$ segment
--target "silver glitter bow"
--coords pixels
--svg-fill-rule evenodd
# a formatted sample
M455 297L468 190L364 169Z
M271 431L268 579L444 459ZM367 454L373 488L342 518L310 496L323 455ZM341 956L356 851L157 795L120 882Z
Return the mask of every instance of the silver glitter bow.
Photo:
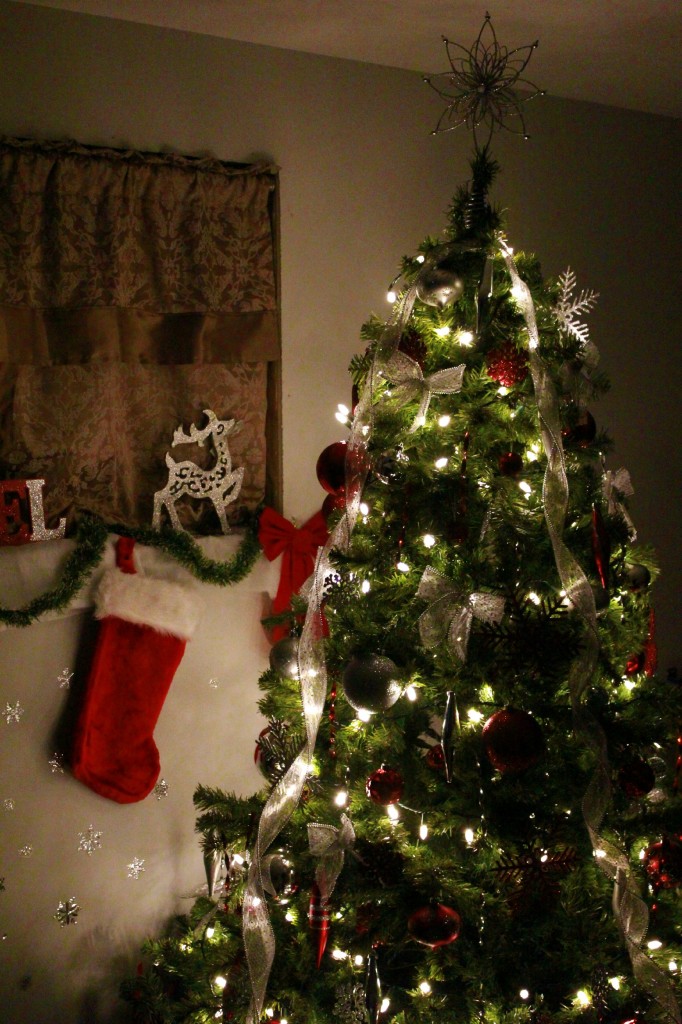
M447 368L424 377L422 369L417 362L403 352L396 349L381 372L395 385L390 395L400 406L414 400L419 400L419 407L409 431L413 432L424 422L433 394L454 394L461 390L465 364Z
M355 831L349 818L342 813L340 829L326 824L311 823L307 826L311 854L320 859L316 869L315 878L323 901L329 901L344 863L346 851L350 851L355 841Z
M429 607L423 612L418 621L421 640L425 647L433 647L446 640L459 659L465 662L473 618L489 623L500 622L504 613L505 600L503 596L477 592L466 595L429 565L424 571L417 592L417 596L430 602Z
M633 522L621 499L625 497L632 497L634 491L628 470L623 467L615 471L604 469L602 481L604 499L607 503L607 510L610 515L621 515L628 528L628 533L631 543L636 540L637 532Z

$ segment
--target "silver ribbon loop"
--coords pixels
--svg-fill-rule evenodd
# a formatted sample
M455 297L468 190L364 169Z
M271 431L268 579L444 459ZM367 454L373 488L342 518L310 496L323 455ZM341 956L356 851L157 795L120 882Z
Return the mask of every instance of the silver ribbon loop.
M419 407L409 431L413 432L424 422L433 394L454 394L461 390L465 365L446 368L424 377L422 369L417 362L403 352L397 350L392 355L381 372L395 385L390 397L400 406L414 400L419 400Z
M315 877L323 902L329 901L344 863L346 851L350 851L355 841L355 831L349 818L343 813L340 828L325 824L313 823L307 825L311 855L321 859L316 869Z
M630 475L627 469L621 468L615 471L604 469L602 481L603 493L607 506L607 510L610 515L620 515L624 520L628 528L628 534L632 543L636 540L637 532L633 522L621 498L630 497L635 493L631 482Z
M505 600L503 596L486 593L473 593L467 596L446 578L429 566L424 571L417 592L417 596L430 602L429 607L423 612L418 621L421 640L425 647L434 647L445 640L461 662L466 660L469 638L474 617L489 623L498 623L504 615Z

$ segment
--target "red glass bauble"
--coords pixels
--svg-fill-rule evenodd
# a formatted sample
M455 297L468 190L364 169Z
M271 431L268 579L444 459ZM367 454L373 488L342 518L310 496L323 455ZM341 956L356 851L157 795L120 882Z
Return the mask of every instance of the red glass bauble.
M644 651L632 656L627 660L625 671L626 675L631 676L636 675L644 669L646 658Z
M489 759L495 768L504 774L518 773L534 765L541 757L545 750L544 736L538 723L528 712L509 707L494 714L486 723L482 732L486 752Z
M346 504L346 499L343 493L339 494L329 493L323 502L321 511L326 521L331 515L337 512L345 510Z
M461 917L454 909L439 903L430 903L412 913L408 920L408 931L411 937L421 944L434 948L449 944L458 938L461 927Z
M632 799L638 799L644 796L654 788L655 782L655 772L647 762L641 757L634 757L621 767L618 773L618 783L627 796Z
M518 350L510 341L487 353L486 362L487 375L493 380L504 387L511 387L523 381L528 373L528 356L526 352Z
M521 456L517 453L511 451L500 456L499 461L499 468L502 475L513 478L519 476L523 468L523 462Z
M573 443L585 448L595 439L597 430L594 418L590 412L586 410L582 410L574 421L573 421L562 430L562 435L566 443Z
M666 837L661 840L650 845L645 852L643 861L646 872L654 886L658 888L675 888L682 885L682 842L679 837Z
M430 746L426 754L426 762L429 767L435 770L443 770L445 765L445 760L443 750L441 744L435 744Z
M366 794L373 802L384 806L398 802L402 796L404 787L404 781L400 773L386 765L382 765L379 769L372 773L366 781Z
M317 478L322 487L332 495L343 495L345 488L347 443L343 440L327 446L321 453L317 460L316 469Z

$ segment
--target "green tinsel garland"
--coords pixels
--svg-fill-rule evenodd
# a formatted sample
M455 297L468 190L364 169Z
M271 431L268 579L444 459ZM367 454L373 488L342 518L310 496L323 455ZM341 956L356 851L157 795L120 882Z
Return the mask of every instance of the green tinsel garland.
M195 540L186 533L167 528L157 531L147 527L129 527L119 524L107 524L91 516L82 517L76 529L76 548L66 561L59 584L28 603L21 609L8 609L0 606L0 622L9 626L24 627L29 625L47 612L64 610L80 590L103 557L108 534L112 533L133 538L141 544L158 548L175 560L202 582L222 586L234 584L245 578L251 570L261 551L258 535L258 512L248 524L239 548L229 561L221 562L206 557Z

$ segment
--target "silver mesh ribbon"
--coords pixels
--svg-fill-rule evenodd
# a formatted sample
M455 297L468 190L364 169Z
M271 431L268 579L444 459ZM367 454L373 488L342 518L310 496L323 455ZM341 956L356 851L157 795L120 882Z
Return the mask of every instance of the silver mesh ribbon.
M307 586L308 604L298 648L299 676L306 737L303 747L284 775L273 788L262 811L243 899L243 939L251 982L252 998L246 1024L256 1024L260 1020L275 952L275 939L265 896L266 866L264 862L269 848L278 836L298 804L308 776L312 769L314 749L327 691L327 675L324 652L325 621L322 608L327 584L334 571L330 559L332 550L347 551L357 518L368 465L367 446L372 430L372 413L377 381L397 347L412 311L416 295L416 286L412 285L402 293L376 347L368 374L357 403L347 444L346 463L346 501L344 514L332 530L325 546L319 550L314 571Z
M331 825L312 823L308 824L308 835L311 854L320 859L315 874L315 880L320 891L322 901L327 902L331 896L344 863L346 850L351 850L355 841L355 831L349 818L344 813L341 817L341 827L337 828Z
M399 405L403 405L415 400L419 401L418 411L409 429L412 433L424 422L433 394L453 394L461 390L465 364L446 368L424 377L422 369L417 362L403 352L396 350L389 359L383 371L384 375L395 385L391 393L391 399Z
M599 647L594 596L588 580L563 541L563 532L569 493L562 442L558 400L550 374L538 352L539 338L534 305L529 288L520 278L510 250L501 238L499 248L510 274L515 296L523 313L529 338L529 358L547 464L543 485L544 515L553 548L557 569L567 597L586 625L586 641L581 652L572 664L569 676L569 687L576 731L597 756L597 766L583 799L583 814L597 865L614 883L613 908L616 921L623 935L637 982L652 995L666 1015L678 1024L682 1021L680 1009L667 976L641 949L648 927L648 908L642 899L626 854L599 833L611 796L611 777L606 740L601 727L580 702L594 675Z
M620 515L624 520L628 528L628 533L631 543L636 540L637 532L631 517L622 502L622 497L632 497L634 491L628 470L623 467L615 471L604 469L602 483L604 499L607 503L607 510L610 515Z
M445 641L460 660L465 662L473 618L490 623L500 622L504 613L505 601L504 596L478 592L466 595L441 574L429 566L424 570L416 596L431 602L418 621L421 640L424 646L431 648Z

